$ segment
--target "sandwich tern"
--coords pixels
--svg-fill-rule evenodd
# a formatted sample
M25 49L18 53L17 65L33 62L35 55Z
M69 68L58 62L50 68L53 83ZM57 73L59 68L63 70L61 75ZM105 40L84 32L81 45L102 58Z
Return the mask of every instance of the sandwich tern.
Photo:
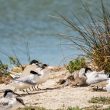
M25 105L22 99L17 96L21 96L20 95L16 93L9 89L6 89L4 92L4 94L2 98L0 100L0 110L16 110L18 107L22 105L25 106Z
M46 64L42 64L41 67L38 68L42 68L38 70L39 75L40 74L39 78L36 83L37 87L38 90L39 89L41 88L38 88L39 85L46 82L49 76L48 65ZM35 84L34 87L35 89Z
M108 75L104 73L103 69L102 71L98 72L97 71L87 72L86 75L87 78L86 83L90 85L91 84L98 83L99 82L108 80Z
M15 90L19 89L19 90L23 90L24 89L30 88L32 86L36 84L38 79L39 79L40 76L40 74L32 70L31 70L29 75L25 75L24 77L20 77L18 79L14 79L12 81L10 84L13 85L15 87ZM26 91L27 91L27 90ZM28 92L27 93L28 93Z
M14 76L13 74L11 75L14 79L14 81L12 81L14 86L16 89L14 90L18 89L22 89L21 90L28 88L30 89L31 86L33 90L36 90L35 86L43 83L48 79L48 73L47 69L48 65L46 64L39 63L38 61L34 60L33 60L29 63L31 64L27 66L22 73L23 74L17 75L15 74ZM36 66L36 64L38 65L40 66ZM38 89L38 86L37 87Z
M92 71L90 68L86 67L88 68L84 68L80 69L79 73L79 77L86 77L86 82L88 85L93 84L99 82L104 81L108 79L108 75L104 73L104 70L98 72L96 71Z

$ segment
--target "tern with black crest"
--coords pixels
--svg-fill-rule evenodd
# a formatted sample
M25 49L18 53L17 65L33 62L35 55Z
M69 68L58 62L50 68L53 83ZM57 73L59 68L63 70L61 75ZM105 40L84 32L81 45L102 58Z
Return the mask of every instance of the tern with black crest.
M0 100L0 110L15 110L19 107L21 106L25 106L25 105L22 99L18 97L20 96L20 95L16 93L9 89L8 89L4 90L4 92L3 96Z

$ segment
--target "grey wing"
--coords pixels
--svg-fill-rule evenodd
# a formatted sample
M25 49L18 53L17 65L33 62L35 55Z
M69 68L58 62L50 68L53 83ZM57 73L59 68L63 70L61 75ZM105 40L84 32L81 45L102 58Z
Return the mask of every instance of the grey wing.
M28 74L27 76L21 77L17 79L14 80L17 81L23 82L27 80L30 80L30 76Z
M33 85L37 83L34 81L29 77L25 77L25 78L16 79L15 81L19 82L23 82L24 83Z
M23 83L31 84L32 85L36 84L37 83L31 80L27 79L28 80L23 81Z

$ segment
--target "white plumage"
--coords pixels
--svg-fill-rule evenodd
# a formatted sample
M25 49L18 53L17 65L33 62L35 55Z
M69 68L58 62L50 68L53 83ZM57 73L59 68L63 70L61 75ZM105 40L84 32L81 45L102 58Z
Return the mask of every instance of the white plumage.
M90 72L86 73L86 77L87 77L86 83L90 85L91 84L97 83L103 81L107 80L108 79L108 75L104 74L104 71L96 72L98 71L92 71L94 72Z
M90 70L90 68L88 71L88 68L83 68L81 69L80 69L79 73L79 77L84 77L85 75L86 79L87 77L86 82L88 85L96 83L103 81L109 80L108 79L108 75L104 73L104 70L100 71L99 72ZM86 72L86 70L87 70L87 71Z
M107 84L105 88L107 91L108 92L110 92L110 78L107 80Z
M21 99L17 97L19 95L15 93L11 90L8 89L4 91L4 95L3 96L0 100L0 110L17 110L15 109L22 105L25 105L22 99Z
M37 80L39 79L39 75L37 74L30 74L32 73L26 75L25 73L24 77L22 74L19 78L15 79L14 78L10 84L16 88L14 89L26 89L36 84Z

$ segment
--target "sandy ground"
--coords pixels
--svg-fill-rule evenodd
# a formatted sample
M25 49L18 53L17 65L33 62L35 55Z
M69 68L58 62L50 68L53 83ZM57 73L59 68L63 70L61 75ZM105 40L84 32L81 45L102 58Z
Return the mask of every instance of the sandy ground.
M61 108L74 107L78 106L82 108L87 107L92 105L94 104L88 103L88 99L89 100L93 97L107 96L107 97L109 96L110 98L110 93L104 92L94 92L90 91L88 87L79 87L73 88L68 86L68 87L53 89L49 89L45 90L46 85L47 85L48 82L48 88L53 88L49 86L52 84L54 84L54 81L52 80L50 80L46 82L42 87L43 90L44 88L44 90L34 91L30 91L30 92L29 96L27 93L23 92L16 91L19 92L17 93L24 94L20 97L25 101L23 102L27 105L32 105L30 106L36 105L34 106L39 106L49 109L56 109ZM3 93L0 94L0 95L1 96Z
M30 92L29 96L26 92L22 92L18 91L16 92L22 94L21 98L23 99L25 104L28 105L32 105L30 106L36 105L34 106L39 106L49 109L53 109L64 108L71 107L69 106L74 107L79 106L81 108L87 107L92 105L94 104L87 102L93 97L97 97L104 96L108 97L109 96L110 98L110 93L104 92L94 92L90 91L89 87L77 87L75 88L67 86L68 87L55 88L56 82L60 79L56 74L56 78L49 79L46 83L45 83L40 87L44 90L34 91L30 91L29 94ZM0 90L7 87L3 84L0 85ZM4 93L0 93L0 96L4 95L2 94ZM11 87L9 86L9 88L13 88ZM49 89L46 89L47 88Z
M92 92L88 90L88 87L80 87L76 88L66 87L65 88L53 90L48 90L44 92L31 95L31 99L33 100L30 100L30 96L26 95L28 96L23 97L23 98L26 104L27 103L29 105L36 105L47 108L48 109L55 109L68 107L72 106L70 107L74 107L78 106L82 108L87 107L93 105L93 104L88 103L88 99L89 100L93 97L100 96L98 97L103 96L110 96L110 94L109 94L105 92Z

